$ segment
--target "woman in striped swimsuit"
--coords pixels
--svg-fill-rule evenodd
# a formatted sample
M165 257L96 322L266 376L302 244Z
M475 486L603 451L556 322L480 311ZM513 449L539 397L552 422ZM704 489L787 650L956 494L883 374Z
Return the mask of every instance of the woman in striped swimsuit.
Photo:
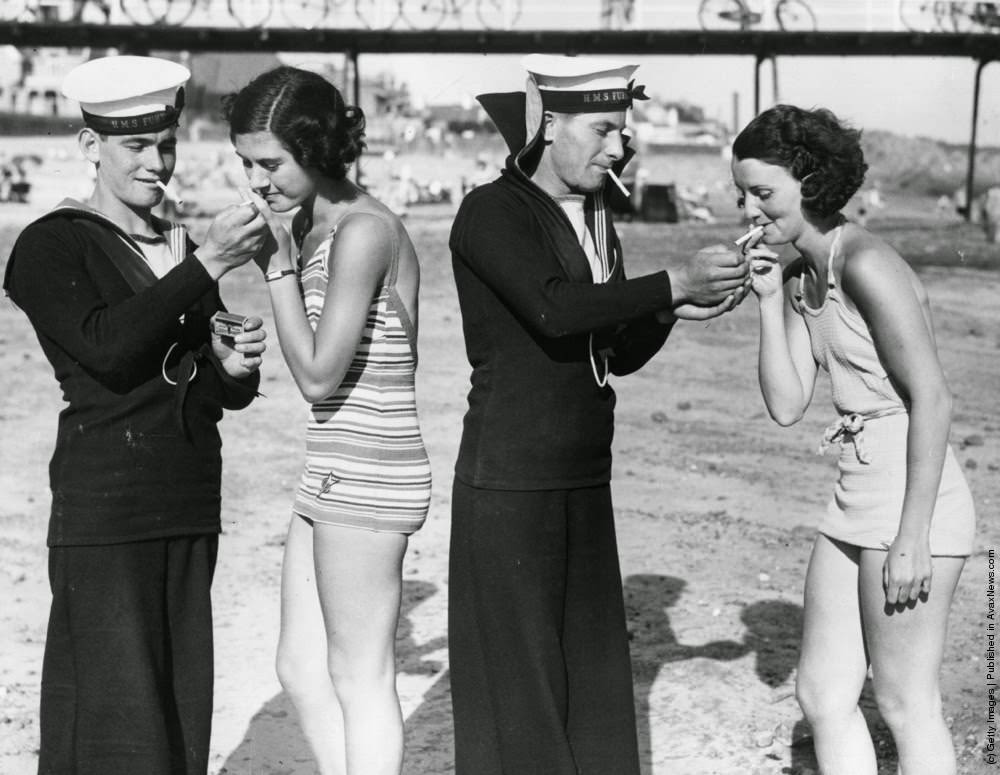
M306 465L295 497L283 563L281 631L277 659L278 677L293 700L322 774L399 775L402 760L403 725L395 681L395 637L401 593L401 567L409 535L421 527L430 503L430 469L418 426L414 390L419 269L415 251L398 217L347 179L346 170L363 148L364 119L360 109L346 106L338 90L317 74L283 66L262 75L224 102L233 143L249 178L252 200L271 225L277 246L262 259L283 356L311 411L306 436ZM297 209L290 236L274 215Z
M782 426L799 421L810 402L820 366L829 373L838 418L824 434L821 449L839 442L839 477L813 549L806 580L803 637L797 681L798 700L813 729L816 754L823 775L874 775L878 769L871 739L858 703L870 666L879 709L894 737L902 775L955 775L954 745L942 714L939 679L949 609L962 568L973 547L975 517L971 494L949 444L951 398L937 355L927 295L915 273L889 245L857 225L846 222L840 212L860 186L866 169L857 131L845 127L829 111L777 106L755 118L734 141L732 171L747 218L763 231L747 250L754 258L753 290L759 298L761 338L759 360L760 384L769 413ZM768 246L791 244L801 256L782 272Z

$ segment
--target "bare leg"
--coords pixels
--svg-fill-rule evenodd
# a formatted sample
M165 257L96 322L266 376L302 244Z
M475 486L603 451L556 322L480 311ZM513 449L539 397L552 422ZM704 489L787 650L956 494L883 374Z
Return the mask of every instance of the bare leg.
M320 775L344 775L346 768L344 728L342 713L328 668L326 630L317 590L313 556L313 527L301 517L293 515L286 540L282 573L281 608L281 625L277 657L277 669L279 680L296 708L303 733L313 752Z
M403 722L396 686L395 661L395 639L400 605L402 563L408 540L405 535L316 524L314 528L314 558L320 602L326 627L329 672L343 713L348 775L399 775L402 767L403 741Z
M961 557L933 557L933 584L929 596L912 606L887 608L882 585L882 569L887 554L883 551L863 550L861 560L861 596L866 635L871 657L875 694L881 714L892 732L899 756L900 772L904 775L955 775L956 765L953 742L942 713L939 678L947 628L947 617L956 586L965 562Z
M858 595L858 558L860 550L819 535L814 546L806 578L803 635L796 690L799 703L813 730L816 755L823 775L876 775L877 768L872 741L858 703L867 673L867 664Z

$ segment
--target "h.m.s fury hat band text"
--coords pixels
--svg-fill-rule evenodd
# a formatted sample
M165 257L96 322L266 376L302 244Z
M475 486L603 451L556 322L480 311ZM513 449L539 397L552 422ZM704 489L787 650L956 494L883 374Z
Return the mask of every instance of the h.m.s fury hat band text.
M162 110L135 116L102 116L81 110L86 126L102 134L129 134L152 133L161 131L177 124L185 102L183 86L178 91L174 106L165 106Z
M634 100L647 100L643 85L635 85L632 81L624 88L612 88L589 90L573 90L551 89L543 87L539 88L543 109L559 113L580 113L613 111L631 108Z

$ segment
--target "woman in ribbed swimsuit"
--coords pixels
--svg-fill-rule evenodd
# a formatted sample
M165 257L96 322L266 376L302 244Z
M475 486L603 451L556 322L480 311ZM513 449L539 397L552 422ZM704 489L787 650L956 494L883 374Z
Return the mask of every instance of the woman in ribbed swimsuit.
M732 171L746 217L764 231L747 249L755 257L753 286L760 308L759 382L770 414L782 426L799 421L810 403L819 367L829 372L838 419L824 434L821 448L839 443L839 477L813 549L806 580L804 628L797 683L798 700L813 729L817 759L824 775L875 775L877 768L872 742L858 702L870 665L878 707L895 740L902 775L954 775L956 766L951 735L942 717L939 678L949 608L962 568L973 547L974 511L970 493L949 443L951 396L938 360L926 292L906 262L883 240L844 219L840 212L860 186L866 170L858 132L843 125L828 111L781 106L768 110L752 121L734 141ZM801 256L782 271L769 247L791 243Z
M271 225L276 245L260 263L265 272L282 352L298 387L312 407L306 433L306 464L294 501L283 565L281 631L277 659L278 676L296 707L322 774L398 775L402 767L403 725L395 681L395 637L401 593L401 568L408 537L422 525L430 502L430 469L418 426L414 390L419 269L415 251L398 217L347 179L346 170L363 148L364 119L360 109L346 106L338 90L317 74L281 66L262 75L224 102L233 142L249 179L252 199ZM275 216L296 209L290 236Z

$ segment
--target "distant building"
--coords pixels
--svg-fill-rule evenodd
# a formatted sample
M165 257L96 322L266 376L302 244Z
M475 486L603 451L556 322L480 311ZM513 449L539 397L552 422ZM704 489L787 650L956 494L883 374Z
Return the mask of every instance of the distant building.
M78 50L36 49L29 52L19 50L12 46L2 46L0 50L0 111L36 116L56 116L75 117L79 115L77 104L60 95L60 87L63 77L72 67L89 58L89 54L83 54Z
M687 103L660 103L655 100L651 100L647 103L636 104L633 113L633 128L639 145L656 146L683 146L688 145L711 146L721 146L728 143L729 135L727 128L717 121L705 118L701 108Z
M12 46L0 46L0 112L37 116L79 118L79 105L60 94L62 79L75 66L92 58L107 55L110 51L91 49L18 49ZM272 53L198 54L165 54L169 58L176 58L191 69L192 77L187 90L188 115L216 122L220 120L219 97L242 87L253 77L286 61L318 72L340 87L348 103L353 99L353 85L349 82L337 60L342 57L280 57ZM369 77L362 76L361 107L369 121L370 134L379 135L380 124L393 122L400 116L411 114L411 102L407 87L385 74L377 74Z

